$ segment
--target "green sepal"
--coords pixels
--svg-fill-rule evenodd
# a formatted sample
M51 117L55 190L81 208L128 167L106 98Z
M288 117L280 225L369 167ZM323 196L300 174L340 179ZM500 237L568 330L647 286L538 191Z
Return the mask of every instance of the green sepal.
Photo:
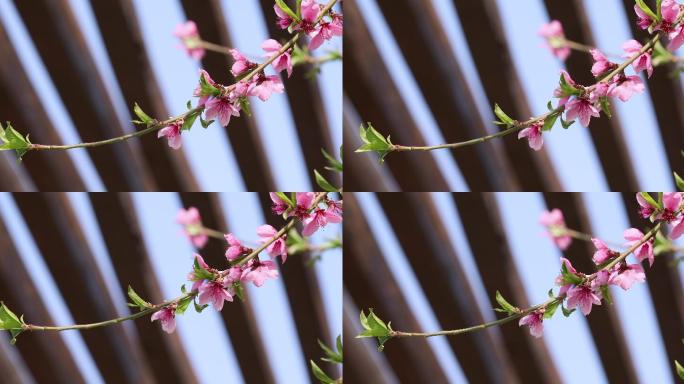
M606 285L600 287L600 291L601 291L603 297L608 304L611 305L613 304L612 296L609 287Z
M674 361L677 374L683 381L684 379L684 366L682 366L677 360Z
M559 116L560 116L560 112L556 112L558 113L553 113L546 117L544 121L544 124L542 128L542 131L550 131L556 122Z
M561 275L562 279L565 284L571 284L575 285L579 284L583 282L583 279L579 276L573 273L570 273L567 268L565 263L562 263L561 268Z
M335 381L331 378L312 360L310 360L311 369L314 376L323 384L334 384Z
M196 301L193 300L194 307L196 312L199 313L200 313L210 305L208 304L199 305Z
M185 313L191 302L194 302L193 297L186 297L179 302L176 308L175 313L177 315L181 315Z
M239 282L235 282L233 285L234 291L236 296L243 302L245 301L245 293L243 285Z
M384 158L393 150L394 146L391 142L390 136L384 137L373 127L371 123L367 123L367 128L364 129L363 125L360 126L360 137L364 144L354 152L360 153L363 152L374 152L378 153L380 163L384 162Z
M7 122L7 125L4 129L0 123L0 140L2 141L2 145L0 145L0 151L5 150L14 150L16 153L18 159L20 160L27 153L31 143L27 134L26 137L22 135L11 126L10 122Z
M335 187L329 182L315 169L314 168L314 173L316 182L321 189L326 192L337 192L340 190L339 189Z
M204 76L205 75L200 75L199 83L200 85L200 89L199 96L211 96L215 97L220 95L221 94L221 90L207 82Z
M251 106L250 102L247 97L242 96L238 100L241 110L242 111L249 117L253 116L252 115L251 110Z
M647 192L640 192L641 197L652 207L657 210L661 209L662 208L660 204Z
M205 129L206 129L215 121L213 120L208 120L210 121L204 120L200 113L200 117L199 115L201 126Z
M573 310L567 309L563 304L561 307L563 315L566 317L568 317L577 309L571 309Z
M301 18L286 4L284 0L275 0L276 5L284 12L294 20L297 22L301 21Z
M650 9L646 3L642 0L635 0L637 6L655 22L653 23L657 23L660 21L660 17L654 11ZM660 13L660 7L658 7L658 13Z
M377 345L378 351L383 351L385 343L393 337L391 335L393 331L390 323L385 324L381 319L376 316L370 307L368 316L365 315L363 309L360 314L360 321L364 331L355 338L373 337L377 338L378 346Z
M189 131L192 127L197 118L200 114L201 113L200 111L196 111L196 112L191 113L186 116L183 121L183 124L180 129L182 131Z
M566 129L567 129L575 123L575 120L569 122L564 119L561 116L560 120L563 128Z
M152 306L152 304L144 300L135 292L133 288L129 285L127 290L127 294L129 298L133 301L133 304L129 303L129 306L133 307L137 307L141 310L143 310Z
M215 275L204 268L200 265L196 257L193 264L194 269L194 273L195 277L199 280L209 280L213 281L215 279Z
M550 304L546 306L543 316L544 319L551 319L560 305L562 303L559 301L555 301Z
M562 97L573 96L577 96L581 94L581 90L580 89L575 87L567 82L564 75L562 73L560 76L559 85Z
M325 353L326 357L320 359L330 363L339 364L343 364L343 359L341 353L340 354L341 348L340 350L338 346L338 351L334 351L319 339L317 341L320 347ZM339 335L338 340L339 342Z

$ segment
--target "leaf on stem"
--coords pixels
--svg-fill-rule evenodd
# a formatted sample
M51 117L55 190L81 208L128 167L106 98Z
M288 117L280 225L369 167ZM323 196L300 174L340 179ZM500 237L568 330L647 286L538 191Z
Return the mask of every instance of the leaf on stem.
M675 180L676 185L678 189L678 190L684 192L684 179L675 172L673 173Z
M137 101L134 105L133 110L135 114L135 115L140 119L131 121L135 124L143 124L147 126L148 127L156 123L156 120L151 117L144 112L138 104Z
M326 384L334 384L335 381L331 378L312 360L310 360L310 364L311 366L312 372L314 375L321 383Z
M369 308L369 314L366 316L363 309L360 314L360 322L365 331L355 337L357 338L372 337L376 337L378 341L378 350L381 351L384 349L384 344L392 337L391 335L392 329L390 323L386 324L373 312L372 308Z
M275 0L276 5L284 12L294 20L298 22L301 20L299 16L286 4L284 0Z
M20 161L24 154L25 155L29 148L31 144L27 134L26 138L22 135L11 126L10 122L7 122L7 125L4 129L1 123L0 126L0 141L2 141L2 145L0 145L0 151L5 150L12 150L16 151L17 157Z
M342 161L336 159L324 149L322 147L321 151L324 157L328 162L328 166L325 169L342 173L343 171L343 165ZM340 154L341 156L341 152L342 148L340 148Z
M215 278L214 274L210 272L201 266L198 261L196 257L193 265L195 278L199 280L209 280L213 281Z
M0 330L4 330L9 331L12 337L11 344L16 344L16 337L23 332L23 327L25 324L23 320L23 316L20 318L15 315L3 302L0 302Z
M564 284L570 284L577 285L582 283L583 281L582 277L579 276L573 273L569 272L565 263L562 263L561 268L561 277L563 281Z
M360 137L364 144L354 152L360 153L363 152L377 152L380 157L379 159L381 163L384 162L384 158L393 150L394 146L391 142L390 136L384 137L376 130L374 128L371 123L367 123L367 129L362 124L360 127Z
M497 289L495 296L496 300L500 307L494 309L495 311L500 312L506 313L510 315L522 312L521 311L520 309L514 306L507 301Z
M634 0L636 1L636 5L656 23L660 21L660 17L657 15L660 14L660 5L658 8L658 14L657 14L652 10L648 7L648 5L643 1L645 0Z
M326 357L320 359L330 363L337 364L343 364L343 358L341 353L341 349L339 349L339 346L341 342L340 336L338 336L337 341L338 341L338 351L334 351L319 339L317 341L320 347L324 352Z
M339 189L335 187L326 179L315 169L314 168L314 173L316 182L321 189L326 192L339 192Z
M513 119L502 110L499 105L495 103L494 106L494 113L498 119L498 121L494 121L493 123L497 125L501 125L507 127L505 128L510 128L517 122Z
M133 288L129 285L128 287L127 294L129 298L134 302L132 303L128 303L128 306L133 307L137 307L141 310L143 310L151 307L153 305L152 304L144 300L135 292Z
M190 303L194 301L193 297L186 297L179 302L176 308L175 313L177 315L181 315L185 313L190 304Z
M675 366L677 374L683 381L684 379L684 366L682 366L679 362L675 360Z
M640 192L641 197L652 207L656 210L658 210L662 208L660 204L647 192Z
M577 88L569 83L567 81L564 75L562 74L561 73L559 83L559 87L561 95L559 96L563 97L572 96L577 96L581 94L581 89Z
M558 307L560 306L561 302L557 300L551 303L545 307L545 309L543 317L545 319L551 319L555 313Z

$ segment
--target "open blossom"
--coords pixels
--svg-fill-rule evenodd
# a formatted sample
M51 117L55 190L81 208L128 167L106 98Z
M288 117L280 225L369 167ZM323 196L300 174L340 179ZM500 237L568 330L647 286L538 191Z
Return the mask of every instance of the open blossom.
M225 255L228 260L231 261L248 254L252 252L252 249L246 247L231 233L224 235L224 236L229 246L226 251Z
M591 71L594 76L598 78L605 73L617 67L617 64L610 62L604 54L597 49L591 49L590 53L591 53L594 63L592 66Z
M169 126L163 128L158 131L158 138L166 137L169 147L176 150L180 148L182 144L181 137L181 128L183 124L183 119L177 120Z
M650 51L648 51L640 55L632 64L632 66L635 72L646 71L649 78L650 78L653 72L653 68ZM642 44L637 41L632 39L633 40L629 40L622 45L622 48L625 52L624 58L630 58L638 53L643 48Z
M222 126L226 126L229 124L231 116L240 116L240 111L238 107L236 107L233 101L226 97L219 97L217 98L213 98L206 103L205 117L209 120L213 120L217 119Z
M201 41L197 27L194 21L187 21L178 25L177 25L174 31L174 36L180 39L188 55L194 59L199 60L203 58L205 54L205 50L199 46L199 42Z
M640 206L639 213L642 217L643 218L647 218L651 216L654 212L655 210L641 195L641 193L636 193L636 198L639 205Z
M592 117L600 117L599 109L589 100L585 98L579 97L573 99L566 104L566 121L573 121L578 119L583 126L588 127Z
M234 62L231 68L231 72L233 76L237 77L241 75L247 71L257 66L257 64L252 62L246 58L243 54L236 49L230 49L229 51L234 60Z
M174 332L176 326L175 315L175 306L169 306L158 311L154 313L151 317L151 321L160 321L163 330L169 334Z
M617 97L624 102L628 101L634 94L643 93L645 89L645 86L640 77L635 75L625 76L620 74L610 86L608 90L608 95L612 97Z
M286 240L284 235L283 235L266 247L266 252L273 258L274 258L280 255L283 263L286 261L288 255L287 250ZM257 228L257 235L261 238L260 241L262 244L269 241L276 236L278 231L273 227L269 225L263 225Z
M263 101L267 101L273 93L284 93L284 86L279 76L273 75L266 76L264 75L256 75L249 84L247 92L248 95L257 97Z
M193 282L192 291L197 290L203 281L203 279L196 275L194 267L187 275L187 280ZM211 272L215 272L215 270L209 267L207 263L206 263L201 255L195 253L194 258L202 268L206 270Z
M557 20L552 20L550 23L542 25L539 31L539 35L545 38L548 46L553 55L564 61L571 54L571 50L565 43L565 37L562 24Z
M271 261L263 261L256 259L251 259L244 268L241 278L242 283L252 282L257 287L261 287L267 279L278 279L279 273L275 264Z
M596 248L598 250L593 254L593 259L594 263L598 265L602 264L611 259L619 255L619 253L610 249L606 244L606 243L601 240L597 238L592 238L591 240Z
M343 36L343 30L340 24L329 22L320 22L319 26L313 32L309 33L310 41L308 48L311 52L321 46L324 42L331 39L335 36Z
M543 332L543 311L539 310L541 311L536 311L529 314L521 318L519 322L519 326L525 325L529 327L530 333L533 336L538 338L542 336Z
M541 150L543 145L542 129L542 123L540 122L532 125L520 131L518 135L518 139L527 138L529 147L536 151Z
M568 284L564 281L562 273L555 278L555 284L561 287L559 291L559 296L566 294L568 290L572 287L572 284ZM565 268L569 274L578 275L576 270L568 259L561 257L560 259L561 263Z
M296 203L297 205L295 209L290 215L296 217L301 220L307 219L310 215L309 211L312 207L312 204L315 198L315 192L296 192Z
M342 217L343 213L343 201L326 200L327 207L325 212L326 220L330 223L341 223L343 219Z
M286 29L291 25L294 20L286 13L276 4L274 6L274 10L277 16L277 19L276 24L282 29Z
M286 211L289 207L289 205L284 201L274 192L270 192L269 195L273 203L272 207L272 211L277 215L281 215L286 212Z
M562 211L556 208L551 211L547 211L543 212L539 220L540 224L548 228L549 234L553 239L554 243L562 250L565 250L571 244L572 238L564 232L566 228Z
M210 304L218 311L221 311L225 301L233 302L233 297L232 286L228 286L220 279L213 281L206 280L201 283L198 289L199 293L199 305Z
M680 9L679 4L674 0L664 0L661 5L662 21L656 25L655 24L654 30L661 30L667 32L671 31L675 22L676 22ZM635 5L634 10L638 17L637 24L641 29L647 29L652 24L654 20L640 9L639 5Z
M648 259L649 261L649 265L653 266L652 265L654 261L653 244L653 239L649 239L648 241L640 245L634 250L634 254L638 262L642 262L643 260ZM644 235L641 231L635 228L630 228L624 232L623 236L628 242L624 245L630 248L639 242L643 239Z
M592 305L601 305L601 299L600 294L593 291L590 287L584 286L574 286L567 291L567 305L568 309L578 308L585 316L591 313Z
M293 68L291 57L289 51L286 52L277 57L271 64L274 70L278 72L285 70L290 78ZM268 39L262 43L261 47L267 53L264 57L270 58L279 52L282 47L280 43L273 39Z
M308 218L304 220L304 227L302 231L302 235L306 236L310 236L314 233L319 229L327 225L328 221L326 215L326 210L317 208L311 214Z
M176 221L183 226L184 233L193 243L198 248L202 248L208 242L208 237L202 230L203 228L199 211L194 206L187 209L182 209L177 213Z
M644 282L646 277L642 265L639 263L623 266L618 266L611 272L610 277L610 284L616 285L620 287L624 290L630 289L633 284L637 282Z
M682 206L683 194L679 192L668 192L663 194L663 211L658 214L657 219L665 221L670 224L670 239L678 239L684 232L684 214L678 211Z

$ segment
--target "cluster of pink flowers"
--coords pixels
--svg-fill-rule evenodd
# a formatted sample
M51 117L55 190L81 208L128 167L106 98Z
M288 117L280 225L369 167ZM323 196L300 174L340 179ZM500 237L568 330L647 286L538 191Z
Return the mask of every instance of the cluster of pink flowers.
M652 49L643 52L630 65L636 74L628 75L623 71L609 76L619 65L609 60L606 55L595 48L590 52L594 61L591 71L598 82L590 87L577 84L566 71L561 71L561 85L554 91L554 97L559 99L558 105L565 113L565 125L578 120L585 128L589 125L592 117L599 117L602 109L608 107L608 97L617 98L623 102L628 101L633 95L644 92L645 86L638 74L644 70L649 78L653 74ZM662 20L657 24L635 4L635 10L639 18L638 24L643 30L653 25L653 31L662 31L670 38L668 49L674 51L684 44L684 24L677 22L683 7L674 0L664 0L662 4ZM542 26L539 33L546 41L548 47L555 56L562 60L567 59L571 51L565 37L562 24L558 20L554 20ZM540 150L543 145L542 135L544 123L540 121L522 130L518 135L519 139L526 138L530 147L535 150ZM637 40L628 40L622 46L624 53L623 58L629 59L640 53L643 47Z
M642 243L645 234L635 228L628 228L623 235L626 241L625 247L631 248L639 244L633 251L636 263L630 264L624 258L606 270L605 268L620 256L620 252L613 250L602 240L595 238L591 239L596 249L592 259L600 270L589 276L577 271L566 258L561 258L561 274L557 276L555 284L560 287L558 297L562 297L568 310L579 309L584 316L589 315L593 305L600 305L608 293L609 286L617 286L625 290L630 289L634 283L644 282L646 277L641 263L646 259L651 267L654 261L654 238ZM670 238L674 240L684 234L684 212L682 214L684 194L680 192L662 193L662 207L655 207L637 192L637 199L642 217L670 224ZM545 212L542 216L541 222L549 228L552 236L558 247L565 250L572 240L559 230L554 233L554 228L565 229L562 213L557 209L550 212ZM521 318L519 326L527 325L532 335L540 338L543 331L544 307Z
M296 201L290 204L282 199L275 193L271 193L270 196L273 203L272 209L274 213L281 215L285 214L288 217L297 217L304 225L301 235L310 236L320 229L331 223L338 223L342 222L343 202L327 199L323 202L325 208L312 206L315 196L315 192L296 192Z
M186 278L193 283L192 290L197 292L199 306L210 305L217 311L221 311L225 302L232 302L234 297L241 292L245 284L251 283L260 288L267 280L278 279L279 273L275 260L278 256L284 264L288 256L287 233L281 233L272 226L265 224L255 229L261 245L267 244L265 250L271 260L262 260L257 256L245 259L254 253L254 249L244 245L233 233L224 234L227 245L225 256L229 266L226 270L221 270L210 267L199 253L194 255L193 269ZM295 201L285 201L276 193L270 193L274 214L295 217L304 224L303 236L309 236L330 223L342 223L343 202L333 200L327 197L315 206L316 192L300 192L293 195ZM197 248L202 248L208 240L198 209L193 207L179 210L177 221L184 227L184 233ZM151 321L160 321L163 330L171 334L175 329L175 318L178 304L173 304L156 312L151 317ZM325 205L324 209L320 204Z
M277 25L282 29L289 29L295 31L302 31L308 35L310 39L308 49L312 51L318 48L326 41L331 39L335 36L343 36L343 16L331 10L328 15L329 20L326 20L320 15L323 6L314 0L304 0L301 4L301 20L297 21L292 18L277 5L274 5L274 9L278 17ZM319 21L319 16L321 16L321 20Z
M277 75L266 75L264 71L250 74L259 66L235 48L229 50L234 61L230 71L237 81L232 87L225 87L215 82L206 71L200 69L200 84L192 95L199 98L197 106L204 107L205 118L209 121L217 120L222 126L227 126L233 116L238 117L244 106L248 104L247 96L257 97L265 102L275 93L284 93L284 85L277 74L284 70L289 78L293 72L292 48L283 51L283 45L274 39L267 39L261 45L265 58L274 60L270 64ZM302 31L310 37L308 51L313 51L335 36L343 36L343 16L331 10L321 16L323 6L314 0L304 0L301 4L301 20L294 20L276 4L274 8L278 18L277 24L282 28L294 31ZM179 38L188 55L197 60L202 59L205 53L197 26L193 21L186 21L175 28L174 35ZM181 146L182 120L178 120L158 131L158 138L166 137L171 148L178 150Z

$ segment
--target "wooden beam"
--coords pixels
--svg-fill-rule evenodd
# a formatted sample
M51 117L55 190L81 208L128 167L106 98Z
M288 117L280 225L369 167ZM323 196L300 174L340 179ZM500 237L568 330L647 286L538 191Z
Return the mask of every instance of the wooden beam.
M530 305L525 293L523 283L518 273L509 246L496 201L491 194L471 193L454 193L453 197L475 262L493 308L498 305L492 299L497 291L520 307L525 308ZM518 327L515 323L500 327L505 347L511 359L513 368L522 383L556 383L561 381L555 366L543 341L531 336L525 327Z
M155 277L155 272L147 253L131 196L123 193L96 193L88 195L111 260L115 270L120 287L125 297L128 285L132 287L149 302L157 303L166 300ZM158 324L143 320L134 321L139 337L141 346L150 365L152 374L157 382L172 383L197 383L197 379L177 333L171 334L165 333Z
M354 193L347 193L345 198L344 249L344 285L358 307L366 311L370 308L374 308L376 313L385 320L391 320L394 328L416 331L420 331L421 327L385 260L377 242L373 236L368 223ZM438 363L435 353L424 337L414 339L399 339L389 341L383 352L399 381L409 383L448 383L446 375ZM361 343L359 339L348 340L348 343ZM351 344L347 344L345 348L351 348Z
M83 141L93 141L111 138L126 133L128 129L120 124L115 108L93 59L68 0L56 0L16 1L13 1L23 21L80 136ZM151 190L156 188L145 162L133 143L128 142L105 146L87 151L108 190ZM142 140L157 140L149 137Z
M160 119L169 116L162 93L156 81L154 72L148 56L132 0L91 0L90 2L115 75L124 98L131 111L133 104L137 102L146 112ZM172 149L164 142L150 138L140 140L143 156L152 169L158 172L151 172L160 191L198 191L199 187L186 160L182 149L176 150Z
M119 316L115 308L107 287L76 216L65 194L57 193L20 193L13 196L38 248L42 255L75 322L80 323L88 323L108 320ZM132 336L121 326L113 326L84 331L82 337L103 377L111 381L125 383L152 383L153 379L146 358Z
M448 234L445 230L431 196L425 193L380 193L377 197L400 244L442 329L454 329L463 328L485 322L467 278ZM468 381L480 383L515 382L520 381L512 367L511 358L506 351L498 347L503 341L491 330L446 338L457 358Z
M3 251L3 255L0 259L0 298L6 305L18 315L24 315L27 322L35 324L55 324L38 289L33 283L33 279L11 237L4 221L0 220L0 247ZM20 335L16 345L8 348L16 348L20 353L32 377L38 382L44 382L69 384L74 383L86 383L71 353L60 334L48 332L38 333L25 333ZM12 370L2 369L4 382L6 374L11 374ZM7 343L4 336L0 342Z

